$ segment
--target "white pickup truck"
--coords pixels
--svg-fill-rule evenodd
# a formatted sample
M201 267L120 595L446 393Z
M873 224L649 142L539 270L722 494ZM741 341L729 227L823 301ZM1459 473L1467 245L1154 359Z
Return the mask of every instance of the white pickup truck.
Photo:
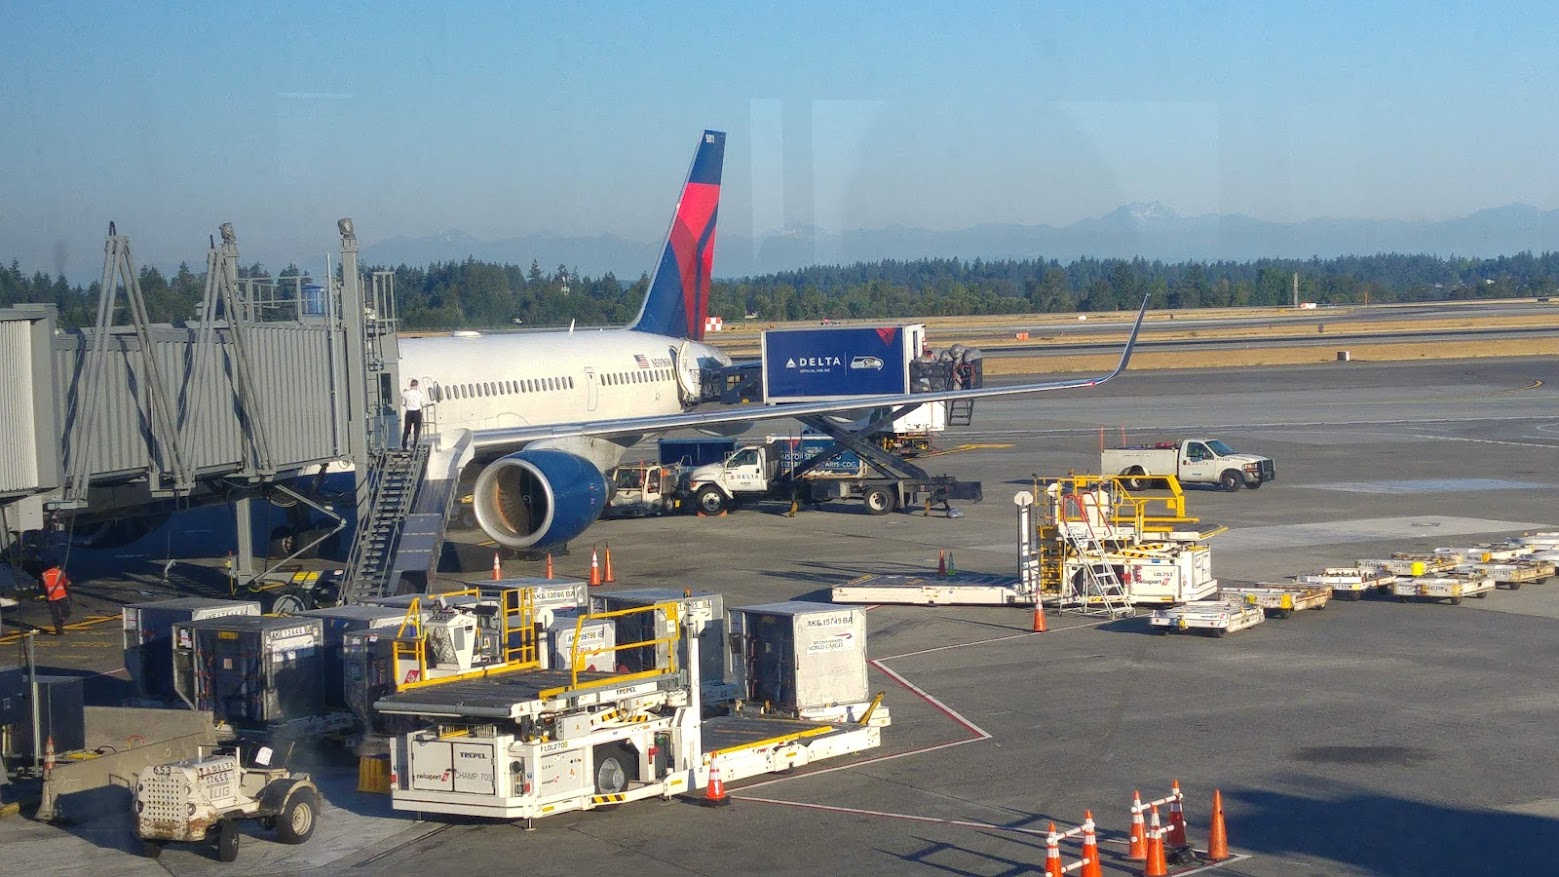
M1254 489L1276 478L1273 460L1263 456L1239 453L1219 439L1195 438L1132 447L1104 449L1101 453L1101 474L1122 476L1129 490L1147 489L1155 476L1173 475L1182 483L1219 484L1225 491L1237 491L1242 486Z

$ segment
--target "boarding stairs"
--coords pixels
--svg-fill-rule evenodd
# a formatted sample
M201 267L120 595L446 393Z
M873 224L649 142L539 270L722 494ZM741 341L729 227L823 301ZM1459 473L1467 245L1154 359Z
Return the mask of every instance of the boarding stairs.
M392 595L396 584L390 577L403 526L414 505L428 460L429 444L420 444L409 450L394 448L382 449L372 453L368 488L371 494L366 519L359 521L355 540L348 559L341 597L342 603L356 603L366 599Z
M1077 559L1081 574L1075 581L1070 577L1062 577L1059 610L1064 613L1098 616L1111 618L1132 617L1136 614L1128 593L1114 570L1109 552L1099 537L1079 494L1068 494L1062 497L1061 513L1058 517L1059 536L1065 551ZM1075 506L1078 520L1068 521L1066 513L1068 506Z

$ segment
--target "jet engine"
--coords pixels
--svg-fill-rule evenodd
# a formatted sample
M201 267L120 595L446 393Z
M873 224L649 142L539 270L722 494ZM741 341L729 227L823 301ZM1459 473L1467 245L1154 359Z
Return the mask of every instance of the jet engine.
M588 460L566 451L551 449L526 449L490 463L478 478L473 492L473 507L481 529L502 546L514 549L544 549L565 544L582 533L596 520L609 501L610 487L601 471Z

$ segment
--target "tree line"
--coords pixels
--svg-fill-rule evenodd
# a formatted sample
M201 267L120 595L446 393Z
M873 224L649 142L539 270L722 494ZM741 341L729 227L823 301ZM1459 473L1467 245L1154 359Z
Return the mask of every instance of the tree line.
M755 277L719 280L712 283L710 313L734 322L748 316L768 321L839 319L885 319L992 314L1134 311L1146 295L1152 307L1171 309L1290 305L1294 299L1293 279L1297 274L1299 301L1338 305L1553 295L1559 286L1559 253L1521 254L1488 259L1450 258L1403 254L1247 261L1183 262L1082 258L1063 264L1056 260L973 260L932 258L821 266ZM635 318L649 283L647 275L627 283L610 274L591 279L561 266L548 273L534 260L528 268L471 259L382 269L393 273L401 327L421 329L620 325ZM82 287L37 271L28 275L16 260L0 270L0 307L22 302L54 303L65 326L90 325L95 319L100 283ZM205 284L205 275L182 263L172 277L144 265L138 277L151 320L175 322L196 317ZM240 269L242 277L268 277L263 264ZM295 265L277 273L279 282L302 274Z

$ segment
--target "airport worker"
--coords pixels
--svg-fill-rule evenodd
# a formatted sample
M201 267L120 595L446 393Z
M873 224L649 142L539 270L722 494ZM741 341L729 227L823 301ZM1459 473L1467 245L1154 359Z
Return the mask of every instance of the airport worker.
M43 572L42 579L46 599L57 636L63 636L64 624L70 614L69 582L59 563L53 563Z
M403 391L401 399L404 412L404 424L401 442L403 451L419 444L422 425L422 410L425 405L425 399L417 380L412 379L407 390ZM412 439L408 445L408 437Z

